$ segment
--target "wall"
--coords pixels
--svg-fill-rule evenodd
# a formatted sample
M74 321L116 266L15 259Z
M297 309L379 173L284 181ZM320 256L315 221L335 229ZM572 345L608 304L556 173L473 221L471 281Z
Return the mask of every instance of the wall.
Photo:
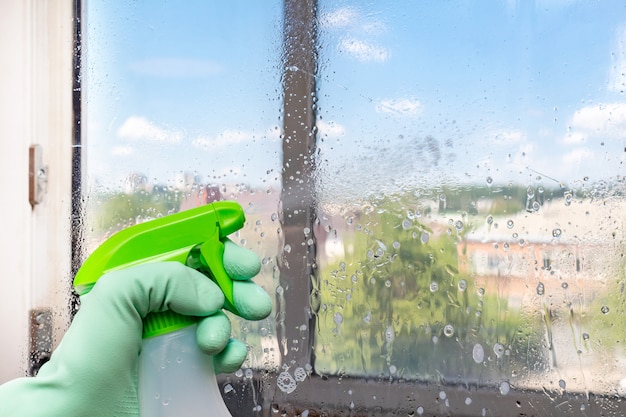
M72 119L72 2L57 0L45 1L7 0L0 2L0 25L5 36L0 37L0 157L0 187L5 195L0 211L0 228L2 235L0 242L0 260L3 270L0 280L0 308L2 340L0 344L0 383L26 373L28 368L29 334L29 311L34 308L51 308L53 315L54 343L57 343L68 322L67 303L70 262L70 222ZM30 144L40 144L43 150L43 161L47 168L47 191L41 203L32 208L29 199L29 148Z

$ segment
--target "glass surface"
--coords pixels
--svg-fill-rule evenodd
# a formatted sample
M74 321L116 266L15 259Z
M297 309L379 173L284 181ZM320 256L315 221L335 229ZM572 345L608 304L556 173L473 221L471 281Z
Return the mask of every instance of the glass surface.
M319 21L320 36L317 191L319 198L318 244L320 279L314 370L325 375L378 377L382 380L410 379L498 389L501 395L523 389L626 395L626 362L624 321L624 170L626 135L626 23L622 2L541 1L437 2L320 2Z
M264 268L256 280L272 294L279 227L276 214L280 190L281 149L280 134L281 113L280 60L282 4L277 1L259 3L243 1L219 2L146 1L87 1L85 9L84 101L83 121L86 137L86 230L87 254L111 234L127 226L218 200L236 200L244 207L247 219L244 229L231 237L235 242L254 251L262 258ZM232 332L251 346L247 366L275 366L273 324L269 319L256 323L236 321Z
M250 344L249 360L224 389L225 396L251 402L239 411L277 414L291 404L302 416L310 412L299 404L315 403L322 412L353 408L357 394L377 407L358 411L377 416L393 406L372 394L353 392L351 382L384 394L388 382L411 387L463 387L456 410L482 395L508 399L521 392L547 393L549 401L577 392L582 415L591 395L626 396L626 363L624 319L624 162L626 154L626 18L620 1L584 2L563 0L410 2L318 1L314 52L307 38L290 32L308 13L291 11L304 2L145 2L87 2L84 85L87 156L87 252L119 228L219 199L235 199L245 207L248 223L233 240L259 254L264 264L258 280L275 299L275 315L259 323L238 321L233 332ZM453 395L443 390L434 401L445 415ZM432 413L412 397L406 400L417 415ZM488 406L473 404L477 416ZM251 391L236 391L240 381ZM283 28L283 11L290 19Z

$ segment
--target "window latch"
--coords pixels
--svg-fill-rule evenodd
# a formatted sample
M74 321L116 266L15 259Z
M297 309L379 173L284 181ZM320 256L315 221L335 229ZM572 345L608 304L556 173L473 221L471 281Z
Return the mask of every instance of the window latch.
M42 202L47 188L48 176L48 171L47 166L44 166L43 161L43 151L41 146L37 144L29 146L29 201L32 207Z

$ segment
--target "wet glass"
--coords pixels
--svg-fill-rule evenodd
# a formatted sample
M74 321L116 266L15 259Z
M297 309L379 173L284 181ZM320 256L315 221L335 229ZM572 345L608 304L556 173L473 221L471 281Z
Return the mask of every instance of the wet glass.
M319 60L317 115L319 159L316 173L318 200L319 306L315 339L315 371L321 374L458 385L470 388L496 388L502 396L525 389L559 395L565 392L619 396L626 394L624 336L624 242L626 106L626 23L620 2L589 3L568 1L416 2L371 3L319 1Z
M282 6L278 1L255 3L240 1L221 3L197 1L189 2L151 1L89 1L85 3L83 87L83 129L85 140L86 227L84 233L87 255L108 236L125 227L219 200L236 200L245 208L247 223L242 230L231 237L238 245L251 249L262 258L263 268L256 281L271 293L275 287L274 273L279 224L276 213L280 194L281 144L281 121L280 58ZM251 347L246 367L275 366L274 349L276 341L270 319L256 323L235 321L233 333Z
M449 414L488 415L499 399L510 400L515 412L535 412L534 405L519 393L538 393L555 408L567 393L567 409L584 415L595 395L609 398L610 407L626 392L623 319L624 309L624 161L626 153L626 25L619 1L592 3L563 0L468 2L342 2L292 0L260 4L240 1L218 6L203 2L87 2L84 128L87 136L87 251L122 227L220 199L235 199L243 205L249 222L233 240L261 255L263 266L258 280L275 299L275 315L259 323L237 322L235 333L250 345L249 362L224 385L224 398L235 398L239 412L317 414L340 410L375 415L401 410L413 415Z

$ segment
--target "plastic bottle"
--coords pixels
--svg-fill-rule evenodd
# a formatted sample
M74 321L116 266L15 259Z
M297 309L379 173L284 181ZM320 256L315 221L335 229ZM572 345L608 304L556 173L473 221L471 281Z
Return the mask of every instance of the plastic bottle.
M79 295L87 293L100 277L107 272L149 262L166 261L178 261L203 272L220 286L225 296L225 303L234 312L232 282L223 267L224 239L230 234L240 229L246 221L243 210L237 203L224 201L210 204L129 227L113 235L99 247L86 260L75 277L74 286ZM148 314L144 321L143 342L140 357L138 386L141 417L229 417L230 413L223 402L213 367L213 358L203 353L196 344L196 319L169 311Z
M139 375L139 394L140 416L145 417L191 417L202 416L229 417L230 413L223 402L214 374L213 358L201 352L196 343L195 334L196 326L192 325L176 331L159 336L144 339L140 356Z

